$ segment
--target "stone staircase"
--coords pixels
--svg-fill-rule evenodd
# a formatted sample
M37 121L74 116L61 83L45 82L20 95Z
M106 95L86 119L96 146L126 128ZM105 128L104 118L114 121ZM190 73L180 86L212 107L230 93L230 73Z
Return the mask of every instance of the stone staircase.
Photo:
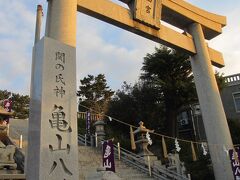
M120 177L125 180L134 180L132 179L141 180L146 180L155 179L146 174L134 168L129 166L118 160L115 161L116 169L116 174Z
M148 155L150 156L144 158L141 156L131 152L121 147L114 145L115 168L116 172L111 174L117 176L115 177L108 178L112 175L108 174L112 172L108 171L104 171L102 167L102 157L101 142L98 142L98 148L95 147L95 143L94 139L97 137L91 137L89 142L86 138L87 137L80 134L78 135L79 151L79 167L80 179L84 179L93 180L97 179L112 180L117 180L121 179L132 180L150 179L173 180L190 180L182 170L178 169L177 162L181 163L177 155L169 154L170 162L167 167L160 162L155 156ZM101 178L95 178L98 176L93 176L97 174L102 173L99 177L103 177ZM104 173L106 174L106 178L104 178ZM119 157L121 161L118 160ZM148 174L151 173L151 176Z
M102 168L102 159L101 150L97 148L95 148L88 146L79 145L79 172L80 174L79 179L82 180L88 179L93 179L94 175L101 166ZM155 179L153 178L152 178L148 175L142 172L141 171L130 166L121 161L115 159L115 164L116 174L120 179L127 180L146 180Z

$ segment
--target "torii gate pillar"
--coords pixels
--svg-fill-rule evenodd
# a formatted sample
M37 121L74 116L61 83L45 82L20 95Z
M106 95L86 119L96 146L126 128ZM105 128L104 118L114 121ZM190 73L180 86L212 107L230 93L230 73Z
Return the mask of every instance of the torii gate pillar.
M199 100L204 123L205 130L208 142L210 144L209 149L213 166L214 171L215 179L220 180L233 179L233 176L231 168L229 159L226 154L223 150L223 144L228 150L233 148L232 140L230 135L228 126L220 95L216 81L211 64L207 47L201 25L197 23L195 23L189 26L189 32L193 37L197 54L191 57L191 64ZM218 145L217 147L213 144Z
M32 76L31 84L30 115L29 121L28 148L26 172L26 179L31 180L61 180L59 179L75 180L79 180L78 155L77 126L77 108L76 85L76 28L77 0L49 0L46 30L46 35L34 45L33 51Z
M48 0L48 12L47 17L46 30L45 34L46 36L57 40L61 42L71 46L76 47L76 34L77 14L77 0Z

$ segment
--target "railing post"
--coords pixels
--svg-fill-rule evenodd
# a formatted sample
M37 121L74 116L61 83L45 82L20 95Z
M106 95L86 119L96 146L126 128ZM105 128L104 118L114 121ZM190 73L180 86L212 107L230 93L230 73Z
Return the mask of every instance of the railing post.
M19 142L19 147L21 150L23 146L22 141L22 135L20 135Z
M120 149L121 151L120 147L120 143L119 142L117 143L118 149L118 158L120 161L120 156L121 154Z
M86 134L84 135L85 139L85 146L87 146L87 135Z
M98 141L97 132L95 132L95 144L97 148L98 146Z
M149 175L151 178L151 169L150 158L151 157L147 156L148 163Z

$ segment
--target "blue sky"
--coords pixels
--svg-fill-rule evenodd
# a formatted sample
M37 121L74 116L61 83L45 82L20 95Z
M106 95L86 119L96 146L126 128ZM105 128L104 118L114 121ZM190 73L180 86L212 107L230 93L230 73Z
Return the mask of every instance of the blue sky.
M110 87L115 90L120 88L123 81L134 83L138 78L142 64L145 55L154 51L154 48L157 44L141 37L123 30L80 13L78 13L77 40L77 82L88 74L92 74L96 75L100 73L104 73ZM11 0L5 1L1 0L0 3L0 58L0 90L6 89L16 93L29 94L32 55L31 54L34 39L35 25L35 13L37 4L42 4L44 8L44 21L42 29L42 34L44 34L44 29L46 14L46 9L47 5L46 0ZM222 52L224 56L226 66L219 71L226 73L225 75L240 73L240 65L239 61L240 53L240 1L236 0L224 0L220 1L214 0L187 0L192 4L202 8L211 12L227 16L228 24L223 30L223 34L215 38L209 42L210 46Z

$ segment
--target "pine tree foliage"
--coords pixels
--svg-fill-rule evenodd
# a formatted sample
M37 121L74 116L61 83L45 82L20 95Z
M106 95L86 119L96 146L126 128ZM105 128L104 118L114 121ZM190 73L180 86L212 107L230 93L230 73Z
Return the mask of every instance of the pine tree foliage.
M125 81L121 89L117 91L115 95L110 104L109 109L107 114L120 120L138 127L140 121L143 121L145 126L151 129L153 129L157 132L162 132L163 128L163 118L162 103L159 102L158 97L158 93L155 88L150 86L143 81L139 81L133 85L129 84L128 85ZM114 133L124 135L122 134L129 135L129 128L126 128L126 125L120 124L114 121L109 124L114 129Z
M105 113L108 108L109 102L114 93L107 85L106 79L104 74L100 74L96 76L90 75L89 75L81 80L80 79L81 85L80 84L79 89L77 92L77 96L79 96L79 103L90 108L91 108L96 111L101 113ZM79 106L79 111L86 111L86 108Z
M141 79L147 82L158 89L160 98L164 105L166 122L166 126L168 130L168 134L174 137L178 136L177 135L176 127L177 121L177 113L179 108L184 105L187 105L192 102L196 101L196 93L195 86L193 80L193 75L191 69L191 65L187 55L183 53L177 51L160 45L160 48L155 48L155 52L151 54L147 54L144 60L142 70Z
M13 93L9 91L5 90L0 90L0 99L1 103L0 105L3 106L3 100L8 99L11 95L12 93L11 101L12 99L12 103L13 117L18 117L16 118L24 119L28 118L29 114L29 109L30 97L27 95L21 95L17 93Z

